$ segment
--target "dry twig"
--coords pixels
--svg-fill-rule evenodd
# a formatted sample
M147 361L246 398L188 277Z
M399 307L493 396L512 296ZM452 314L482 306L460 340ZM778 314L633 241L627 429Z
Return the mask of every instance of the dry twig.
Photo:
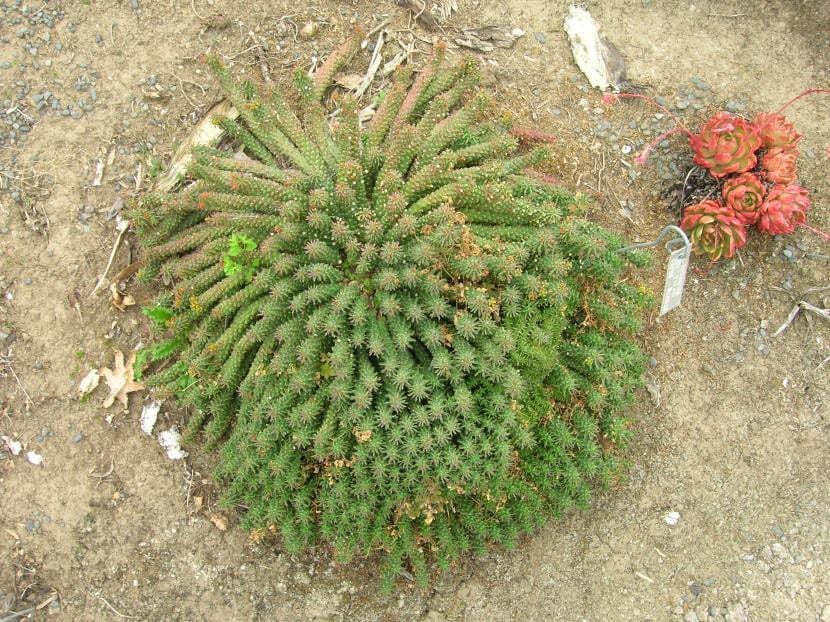
M0 364L12 375L21 391L24 395L28 407L34 406L34 403L30 396L23 385L19 377L12 366L11 360L0 356Z
M135 619L135 616L124 614L115 609L103 596L97 595L91 592L92 591L87 591L88 594L102 601L113 613L122 618L129 619Z
M117 252L129 227L124 227L119 230L119 234L117 238L110 254L109 259L103 274L100 277L95 287L89 295L90 298L93 295L104 285L107 276L111 268Z

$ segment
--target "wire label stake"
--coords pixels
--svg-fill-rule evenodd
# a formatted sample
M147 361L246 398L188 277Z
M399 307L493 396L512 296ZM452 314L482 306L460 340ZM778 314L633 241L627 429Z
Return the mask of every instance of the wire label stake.
M668 233L676 234L665 245L669 253L662 301L659 315L662 316L680 305L685 284L688 267L691 255L691 245L684 231L675 225L668 225L662 229L659 235L654 241L637 244L625 247L616 251L622 253L636 249L657 246Z

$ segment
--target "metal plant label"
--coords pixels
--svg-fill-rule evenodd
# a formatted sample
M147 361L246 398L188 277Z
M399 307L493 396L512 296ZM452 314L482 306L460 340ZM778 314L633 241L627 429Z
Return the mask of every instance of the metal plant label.
M690 256L689 248L682 247L675 250L671 251L668 262L663 295L660 311L660 317L680 305L684 288Z

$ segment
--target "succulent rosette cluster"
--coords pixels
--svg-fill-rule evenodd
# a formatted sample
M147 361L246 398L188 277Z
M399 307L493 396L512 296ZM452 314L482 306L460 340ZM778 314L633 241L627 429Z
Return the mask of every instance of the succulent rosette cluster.
M722 182L720 199L706 200L686 208L680 225L689 235L695 254L708 255L712 261L733 256L736 250L746 243L747 227L755 226L761 231L771 235L788 234L806 223L806 212L811 203L808 191L797 184L797 160L799 153L796 146L802 137L781 113L760 113L751 121L726 112L719 112L708 120L699 133L690 135L690 143L696 164L707 169L713 177Z
M806 211L811 205L808 191L803 187L796 185L786 185L776 184L769 191L765 200L758 211L758 219L756 225L759 230L772 235L789 234L794 232L796 226L806 224Z
M757 162L756 153L762 144L758 129L752 124L741 118L725 112L715 114L704 126L699 134L691 136L690 143L694 153L694 162L702 167L707 168L714 177L721 178L732 173L741 173L754 168Z
M734 211L719 201L711 200L705 200L686 209L681 224L682 228L688 233L695 254L707 254L714 262L723 257L730 257L734 255L735 251L746 243L746 225L736 216Z

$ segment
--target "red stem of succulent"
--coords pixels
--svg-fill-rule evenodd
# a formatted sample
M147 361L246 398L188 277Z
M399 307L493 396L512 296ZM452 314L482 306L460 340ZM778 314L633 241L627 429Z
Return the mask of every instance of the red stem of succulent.
M820 230L803 223L800 226L805 228L822 238L826 242L830 242L830 235Z
M683 124L678 117L651 97L640 94L632 93L604 93L602 99L605 104L616 102L619 98L629 98L642 99L653 105L672 118L676 125L674 128L654 138L635 158L635 163L640 164L645 163L651 150L661 141L676 132L681 131L691 138L693 134Z
M676 124L678 129L691 137L692 133L684 126L678 117L651 97L640 94L632 93L604 93L602 100L605 103L612 103L619 98L633 98L642 99L650 103L672 118Z
M777 112L779 114L783 112L787 108L794 103L800 99L808 95L816 93L821 93L830 94L830 89L822 88L813 88L805 91L795 97L783 105Z
M676 127L656 137L647 145L643 149L635 158L635 162L638 164L644 164L646 161L651 150L661 141L671 135L679 131L684 131L685 128L680 127Z

